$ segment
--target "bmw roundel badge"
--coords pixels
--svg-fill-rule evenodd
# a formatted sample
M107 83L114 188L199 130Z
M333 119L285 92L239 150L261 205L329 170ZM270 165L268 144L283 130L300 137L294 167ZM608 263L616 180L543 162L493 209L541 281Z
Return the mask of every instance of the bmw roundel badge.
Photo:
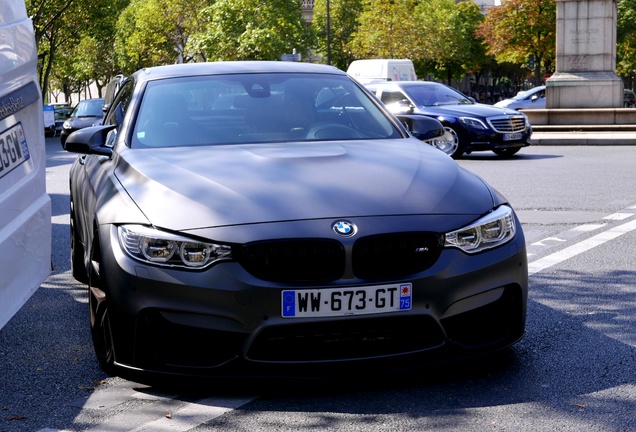
M341 236L346 237L350 237L356 234L357 230L356 226L352 223L344 220L340 220L333 223L332 228L334 232Z

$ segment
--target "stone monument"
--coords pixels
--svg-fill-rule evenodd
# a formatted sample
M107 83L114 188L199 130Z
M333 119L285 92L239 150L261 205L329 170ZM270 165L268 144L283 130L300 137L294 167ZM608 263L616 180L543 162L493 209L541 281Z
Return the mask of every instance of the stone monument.
M556 0L557 33L556 52L556 72L546 81L546 108L618 108L623 106L623 85L621 80L616 74L616 35L617 5L615 0Z

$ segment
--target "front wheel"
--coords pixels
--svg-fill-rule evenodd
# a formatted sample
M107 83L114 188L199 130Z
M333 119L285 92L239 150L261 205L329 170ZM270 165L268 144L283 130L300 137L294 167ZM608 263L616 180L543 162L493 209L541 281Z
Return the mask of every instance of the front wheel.
M84 261L84 249L81 243L79 236L73 202L71 199L70 208L70 243L71 265L71 274L76 280L82 283L88 283L89 280Z
M517 148L510 148L494 149L492 150L496 155L504 157L509 157L517 153L520 149L520 147L515 147Z
M448 126L444 126L445 133L443 137L437 138L427 141L431 145L455 159L461 157L463 151L460 147L459 137L455 130Z
M106 294L103 290L102 281L100 273L101 262L98 242L94 242L91 257L91 264L89 267L89 305L91 334L93 342L95 353L101 367L106 373L112 374L114 365L114 349L111 324L111 315Z

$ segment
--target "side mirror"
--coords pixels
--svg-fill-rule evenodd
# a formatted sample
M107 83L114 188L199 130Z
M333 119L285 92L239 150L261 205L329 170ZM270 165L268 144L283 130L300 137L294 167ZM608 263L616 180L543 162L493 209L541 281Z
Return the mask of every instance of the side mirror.
M83 154L93 154L106 156L110 156L112 153L112 149L106 146L108 132L114 129L116 125L100 125L79 129L68 136L63 146L66 151Z
M404 124L412 135L417 138L424 141L440 137L444 135L445 131L442 124L436 119L420 115L397 115L398 119Z

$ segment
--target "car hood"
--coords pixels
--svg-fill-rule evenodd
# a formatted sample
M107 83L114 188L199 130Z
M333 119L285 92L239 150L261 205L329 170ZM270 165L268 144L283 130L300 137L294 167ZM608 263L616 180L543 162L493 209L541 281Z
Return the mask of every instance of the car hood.
M116 175L128 194L153 225L178 230L235 225L327 218L366 216L441 214L481 215L492 209L494 196L482 180L462 169L448 156L416 139L409 139L315 143L295 143L143 149L127 149L118 154Z
M451 105L429 106L420 108L421 112L428 115L447 116L453 116L457 117L462 116L492 117L504 115L519 115L520 113L514 110L483 104L464 104L460 105Z

